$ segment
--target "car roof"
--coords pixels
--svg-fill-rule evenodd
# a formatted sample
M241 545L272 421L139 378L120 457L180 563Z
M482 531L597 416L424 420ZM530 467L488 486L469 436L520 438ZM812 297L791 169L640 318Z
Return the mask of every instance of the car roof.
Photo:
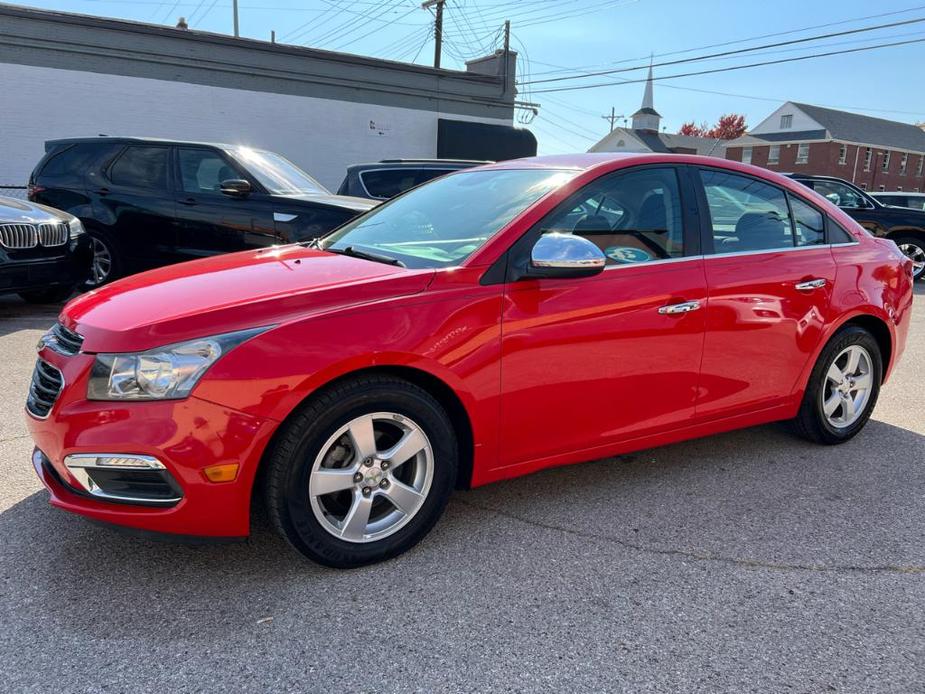
M874 192L869 193L875 197L880 195L889 196L918 197L925 197L925 192L899 191L878 191Z
M149 137L100 135L94 136L55 139L46 141L46 149L53 145L85 143L127 143L160 144L168 145L173 144L207 146L223 149L232 149L248 146L240 144L236 145L215 142L193 141L179 140ZM255 150L262 151L264 149L254 147Z

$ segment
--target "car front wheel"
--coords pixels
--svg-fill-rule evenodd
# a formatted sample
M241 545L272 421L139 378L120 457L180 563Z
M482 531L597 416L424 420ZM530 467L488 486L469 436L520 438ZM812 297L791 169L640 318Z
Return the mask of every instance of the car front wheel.
M849 326L839 331L824 348L813 370L795 423L798 433L808 439L821 444L838 444L850 440L863 428L870 417L878 397L882 378L882 359L878 343L868 331L857 326Z
M268 510L275 526L298 551L317 562L337 568L355 567L396 556L414 546L432 527L442 513L455 482L458 456L454 429L441 404L426 391L406 381L390 377L372 376L340 383L318 395L285 423L266 461L265 490Z

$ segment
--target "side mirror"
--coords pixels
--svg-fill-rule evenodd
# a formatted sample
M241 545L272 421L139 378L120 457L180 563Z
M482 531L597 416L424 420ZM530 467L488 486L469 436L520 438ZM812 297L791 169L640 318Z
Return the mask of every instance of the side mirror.
M220 191L224 194L229 196L242 198L246 197L250 194L252 189L250 184L247 180L241 179L229 179L220 182Z
M530 278L576 278L592 276L601 272L605 268L606 258L599 248L584 237L559 233L550 233L540 237L532 248L530 261L526 276Z

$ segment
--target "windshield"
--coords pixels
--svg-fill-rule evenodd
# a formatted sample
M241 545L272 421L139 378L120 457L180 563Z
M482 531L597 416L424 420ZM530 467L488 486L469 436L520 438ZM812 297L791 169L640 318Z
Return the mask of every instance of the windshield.
M573 177L578 172L544 169L475 170L451 174L437 179L383 204L324 238L318 246L334 251L351 250L370 252L399 261L409 268L434 268L458 265L478 249L507 223L541 197Z
M244 165L253 176L272 194L288 194L299 193L321 195L329 194L328 190L321 184L294 164L278 154L267 151L260 151L247 148L238 148L229 151L233 156Z

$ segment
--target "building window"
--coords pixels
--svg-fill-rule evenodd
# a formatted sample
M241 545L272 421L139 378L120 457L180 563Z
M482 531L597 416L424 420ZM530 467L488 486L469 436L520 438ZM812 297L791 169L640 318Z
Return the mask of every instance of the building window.
M868 147L866 149L864 167L864 171L870 171L871 167L872 153L872 149Z
M750 164L752 160L752 147L744 147L742 155L742 162Z
M925 155L920 156L920 157L916 173L916 176L922 176L923 172L923 164L925 164Z
M901 192L902 190L903 192L903 187L901 186L897 186L897 191Z
M780 145L771 145L769 149L768 160L768 164L778 164L780 155Z
M793 117L791 113L786 115L782 115L780 119L780 129L789 129L792 127L792 123Z
M809 159L809 144L799 144L795 163L798 164L806 164Z
M903 153L901 158L899 175L904 176L906 175L906 171L908 158L908 153Z
M880 186L879 184L879 190L882 192L886 191L885 190L885 185L881 184Z
M864 190L868 189L867 188L867 183L865 182L863 182L860 184L860 188Z
M847 162L847 145L841 144L840 146L838 163L841 165L845 165Z
M891 156L891 151L885 151L883 156L882 165L882 171L887 172L889 168Z

